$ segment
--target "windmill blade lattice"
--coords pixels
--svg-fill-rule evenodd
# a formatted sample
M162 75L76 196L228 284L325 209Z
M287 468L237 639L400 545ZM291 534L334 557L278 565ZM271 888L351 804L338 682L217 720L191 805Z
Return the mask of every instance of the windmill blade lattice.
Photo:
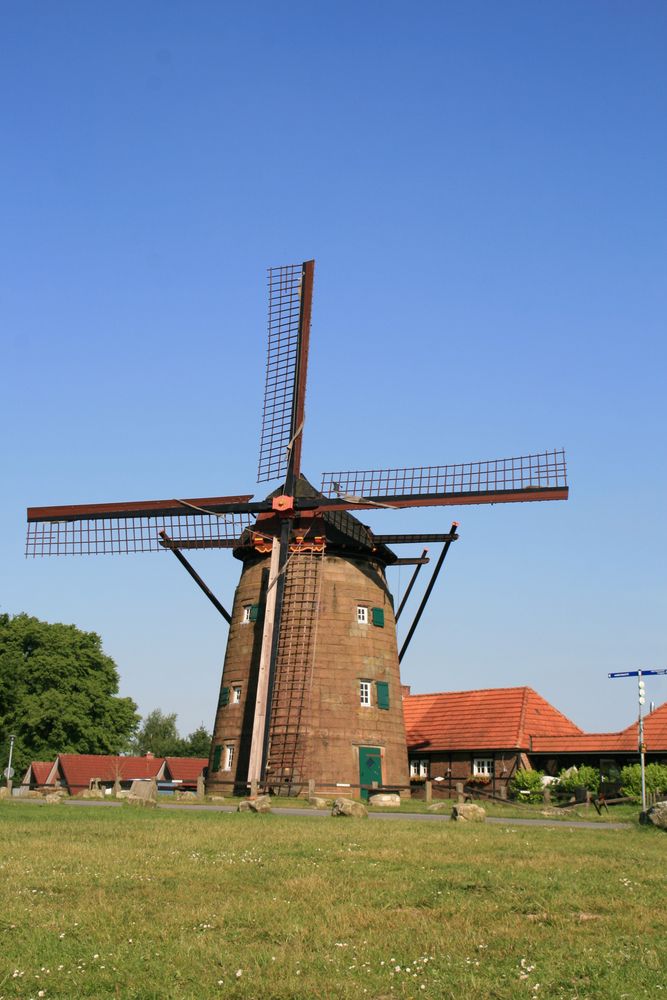
M327 497L349 499L379 499L432 497L453 495L459 497L493 494L502 498L502 494L516 494L567 489L567 474L564 450L555 450L526 456L439 466L384 469L323 473L321 491Z
M26 544L26 557L66 555L124 554L151 551L162 551L165 547L160 538L160 531L165 531L170 538L179 539L183 548L207 548L207 543L238 540L245 529L254 523L254 518L244 514L213 515L209 514L184 514L149 517L111 518L71 521L46 521L29 523Z
M257 482L279 478L284 475L287 465L287 451L292 435L292 421L299 342L303 264L272 267L268 272L269 307L267 363Z

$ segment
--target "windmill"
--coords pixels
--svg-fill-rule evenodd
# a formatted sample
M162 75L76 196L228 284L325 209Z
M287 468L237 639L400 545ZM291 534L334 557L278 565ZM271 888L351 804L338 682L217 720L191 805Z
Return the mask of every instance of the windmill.
M319 786L407 785L407 754L402 712L399 667L451 545L457 539L456 522L443 534L375 534L355 517L357 511L567 499L568 493L564 452L557 450L515 458L453 465L324 473L319 491L300 472L314 270L314 260L268 270L269 313L267 363L257 482L279 481L281 485L265 499L253 500L252 494L28 509L27 555L88 554L170 550L230 624L208 771L207 791L243 788L257 782L276 791L299 792L311 779ZM244 565L230 614L185 558L184 550L229 548ZM429 583L399 654L395 627L419 572L429 558L399 559L389 546L430 541L444 544ZM386 580L387 566L415 565L406 594L396 614Z

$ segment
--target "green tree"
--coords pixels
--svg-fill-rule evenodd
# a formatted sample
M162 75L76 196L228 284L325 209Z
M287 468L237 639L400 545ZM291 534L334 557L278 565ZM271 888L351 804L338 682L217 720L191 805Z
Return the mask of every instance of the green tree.
M202 724L190 734L184 742L183 756L191 757L209 758L212 736Z
M100 638L96 633L80 631L75 625L48 623L23 613L14 616L0 614L0 745L6 748L11 732L16 736L14 759L17 778L32 760L53 760L59 752L108 754L126 751L138 724L137 706L131 698L118 696L119 678L115 662L103 652ZM7 752L0 748L0 760Z
M136 753L143 755L149 752L158 757L173 756L184 756L184 742L179 736L176 725L176 713L166 714L159 708L150 712L144 719L136 735L133 748Z

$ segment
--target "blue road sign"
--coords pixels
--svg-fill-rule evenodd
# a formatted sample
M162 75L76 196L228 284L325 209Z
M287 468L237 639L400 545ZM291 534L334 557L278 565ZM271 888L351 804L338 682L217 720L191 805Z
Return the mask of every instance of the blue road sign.
M643 670L609 673L608 678L619 678L658 675L667 675L667 669L647 669Z

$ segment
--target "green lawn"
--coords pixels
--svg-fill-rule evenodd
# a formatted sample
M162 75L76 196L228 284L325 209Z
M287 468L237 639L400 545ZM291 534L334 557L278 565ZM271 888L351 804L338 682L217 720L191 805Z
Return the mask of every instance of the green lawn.
M126 1000L197 1000L210 997L261 998L454 998L458 1000L527 997L612 999L667 996L667 837L661 831L630 826L625 830L515 827L409 821L389 824L343 819L120 808L53 807L0 803L0 998L122 998Z

